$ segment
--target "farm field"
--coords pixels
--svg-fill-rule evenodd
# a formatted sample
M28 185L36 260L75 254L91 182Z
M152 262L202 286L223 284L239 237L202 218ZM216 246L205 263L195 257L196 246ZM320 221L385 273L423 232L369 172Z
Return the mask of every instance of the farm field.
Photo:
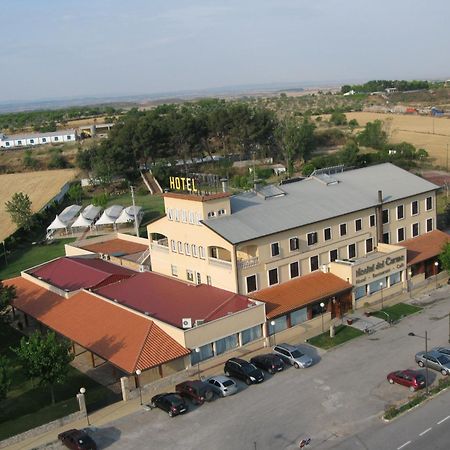
M34 212L38 211L49 201L58 194L60 190L65 183L74 179L77 171L73 169L42 171L12 174L6 174L0 175L0 241L9 236L16 229L5 209L5 202L11 199L14 193L21 192L28 194L32 202L32 207Z
M434 158L433 165L437 165L442 167L446 167L447 161L447 143L450 148L450 119L443 117L439 117L408 115L377 113L365 112L355 112L351 113L346 113L347 120L356 119L361 127L367 123L376 120L381 120L387 124L387 130L390 135L390 140L394 143L399 143L405 141L414 145L418 148L423 148L428 151L431 157Z

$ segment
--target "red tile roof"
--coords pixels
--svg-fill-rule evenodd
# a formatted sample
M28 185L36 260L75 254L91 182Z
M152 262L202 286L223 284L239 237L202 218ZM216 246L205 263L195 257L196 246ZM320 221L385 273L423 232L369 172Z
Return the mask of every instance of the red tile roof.
M450 235L438 230L433 231L411 239L395 244L407 248L407 264L412 265L424 261L428 259L437 257L442 251L443 246L450 241Z
M218 199L226 198L231 196L231 193L227 192L223 192L212 194L201 195L189 194L177 193L173 192L169 192L162 195L164 196L162 197L175 198L186 200L202 202L206 202Z
M18 309L33 317L55 331L89 350L128 373L134 373L137 369L144 370L173 360L191 353L163 331L151 320L113 304L85 291L76 294L70 298L65 299L21 277L5 281L5 285L15 285L18 297L14 300L14 306Z
M97 258L75 257L62 257L44 264L34 269L29 270L28 273L40 278L50 284L64 290L73 291L85 288L90 288L99 287L122 279L130 277L138 273L129 269L109 263L103 260Z
M84 245L80 248L96 253L102 253L110 255L118 255L116 256L129 255L143 252L147 250L150 246L142 244L129 241L122 239L114 239L106 241L92 244L88 245Z
M325 273L317 271L310 274L302 276L281 284L267 288L251 294L251 297L266 302L266 314L269 319L273 318L302 307L306 305L328 297L337 295L352 288L351 284L336 276L330 273Z
M96 290L98 294L117 301L141 312L148 312L149 316L181 328L183 318L190 318L194 321L199 319L207 321L211 321L225 316L229 313L235 313L245 309L254 304L247 297L207 285L193 285L176 280L153 273L147 272L138 274L134 277Z

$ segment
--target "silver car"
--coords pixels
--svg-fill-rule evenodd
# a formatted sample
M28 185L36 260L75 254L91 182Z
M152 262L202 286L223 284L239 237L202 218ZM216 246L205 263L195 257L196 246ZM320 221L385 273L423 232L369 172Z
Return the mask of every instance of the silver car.
M221 375L217 375L219 376L214 376L207 379L206 381L211 387L219 396L224 397L229 396L235 394L238 390L237 384L231 378Z
M415 355L415 359L417 363L420 367L424 367L426 365L430 368L439 371L444 375L450 375L450 361L449 357L445 355L434 350L425 353L424 351L420 352Z
M294 366L296 368L306 368L312 365L313 361L311 357L301 352L297 347L285 343L274 346L274 352L277 354L287 363Z
M449 357L450 360L450 348L446 347L436 347L431 350L437 352L445 355Z

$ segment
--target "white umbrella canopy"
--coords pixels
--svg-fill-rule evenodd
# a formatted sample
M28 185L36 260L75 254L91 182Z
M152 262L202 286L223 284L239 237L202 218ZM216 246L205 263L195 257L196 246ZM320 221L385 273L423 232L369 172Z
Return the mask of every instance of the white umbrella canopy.
M101 207L95 206L91 204L85 207L85 208L72 225L72 228L86 228L92 225L95 219L99 214L101 210Z
M135 217L135 212L138 223L140 223L143 214L141 206L132 207L134 206L129 206L123 210L118 218L115 223L118 224L134 223Z
M51 230L64 229L70 226L81 209L81 206L77 205L70 205L63 210L60 214L56 216L52 223L47 228L47 230Z
M120 205L112 205L111 207L107 208L99 219L95 224L95 226L102 225L110 225L115 223L124 208Z

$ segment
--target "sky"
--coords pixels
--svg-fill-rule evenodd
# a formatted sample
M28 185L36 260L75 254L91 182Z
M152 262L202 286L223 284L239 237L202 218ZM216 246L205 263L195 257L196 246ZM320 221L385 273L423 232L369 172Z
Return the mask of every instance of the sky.
M28 101L65 98L133 95L196 90L244 85L295 83L305 83L321 85L377 79L450 79L450 1L446 0L323 0L68 0L2 0L2 23L0 29L0 102Z

